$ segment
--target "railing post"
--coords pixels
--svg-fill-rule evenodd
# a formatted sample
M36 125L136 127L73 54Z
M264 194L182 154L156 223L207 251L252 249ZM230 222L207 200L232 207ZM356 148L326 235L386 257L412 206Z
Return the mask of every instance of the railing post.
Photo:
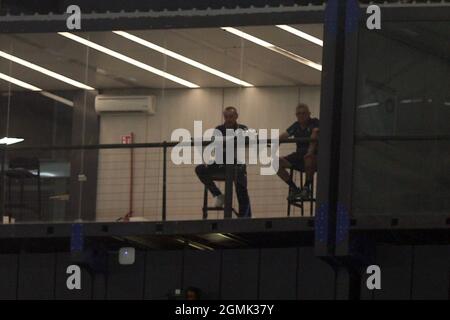
M235 168L235 164L231 164L226 164L225 167L225 197L224 214L224 218L227 219L231 219L232 217L232 212L233 190L233 185Z
M167 144L165 140L163 143L163 180L162 209L162 221L166 221L166 217L167 213L166 211L167 193Z

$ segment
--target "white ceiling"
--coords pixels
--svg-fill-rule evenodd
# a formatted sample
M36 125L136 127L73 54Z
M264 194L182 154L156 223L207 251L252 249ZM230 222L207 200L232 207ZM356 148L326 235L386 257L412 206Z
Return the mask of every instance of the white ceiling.
M134 31L128 32L226 73L258 86L320 85L321 72L217 28L199 29L154 30ZM13 55L98 89L127 88L179 88L181 85L121 61L54 33L55 34L28 34L0 35L0 49ZM204 87L237 87L235 84L135 43L111 32L76 33L82 37L157 68ZM259 27L242 27L238 29L320 64L322 60L322 47L302 39L274 26L263 26ZM74 87L0 57L0 72L48 91L70 89ZM291 25L322 40L323 26L318 24ZM8 83L0 79L0 91L8 91ZM24 90L12 84L12 90Z

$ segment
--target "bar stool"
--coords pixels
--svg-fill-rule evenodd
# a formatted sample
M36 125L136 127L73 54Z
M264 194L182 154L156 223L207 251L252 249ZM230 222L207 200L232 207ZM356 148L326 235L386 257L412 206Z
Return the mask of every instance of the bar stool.
M290 217L291 215L291 205L300 209L301 215L303 218L304 214L304 204L309 202L310 206L310 216L313 216L314 211L314 207L316 200L315 195L314 178L311 185L311 198L306 200L301 199L297 199L292 201L288 200L287 211L287 216ZM300 186L303 187L304 183L305 178L306 179L304 171L299 171L292 168L290 168L290 178L293 179L294 175L294 171L298 171L300 175ZM291 192L291 187L289 187L289 195Z
M207 219L208 217L208 211L224 211L224 207L212 207L208 206L208 190L206 186L204 187L203 206L202 210L203 212L203 219ZM225 182L226 180L225 173L221 174L216 174L212 176L212 180L216 182ZM232 209L233 213L237 215L239 215L239 214L233 207Z
M21 158L10 159L9 163L9 167L5 174L8 179L8 200L5 204L5 209L28 209L36 212L39 220L41 220L41 190L40 167L39 159L35 158ZM35 180L37 185L37 208L27 205L24 200L24 189L26 181L32 181ZM16 203L12 201L12 182L18 182L20 190L19 197L20 201Z

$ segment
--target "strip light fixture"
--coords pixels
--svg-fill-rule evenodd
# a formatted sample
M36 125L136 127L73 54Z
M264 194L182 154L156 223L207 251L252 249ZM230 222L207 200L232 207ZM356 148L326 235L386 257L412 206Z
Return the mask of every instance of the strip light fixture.
M376 107L380 105L380 103L378 102L374 102L372 103L368 103L357 106L358 109L363 109L367 108Z
M7 53L3 51L0 51L0 56L11 61L29 68L66 83L82 89L89 90L95 90L95 89L82 83L64 76L62 75L47 69L17 57Z
M316 44L323 47L323 41L320 39L302 31L287 25L277 25L275 26L283 30L291 33L299 37Z
M39 92L42 95L69 106L73 107L74 106L73 102L69 100L51 93L25 82L15 78L9 76L5 74L0 72L0 79L4 80L13 84L21 87L35 92Z
M317 70L322 71L322 65L321 65L310 60L277 46L273 45L273 44L244 32L234 28L230 27L222 27L221 29L231 33L252 42L256 44L283 55L295 61L299 62Z
M115 58L123 61L145 70L165 78L172 81L190 88L199 88L198 85L188 81L166 72L146 64L105 47L71 33L65 32L58 32L58 34L72 40L87 46L93 49L109 55Z
M59 96L46 91L42 91L41 94L42 95L47 97L56 101L72 107L74 106L74 104L73 102L69 100Z
M9 76L5 74L1 73L0 74L0 79L10 82L16 85L29 90L34 91L42 91L42 89L17 79Z
M0 145L3 144L10 145L22 142L25 140L22 138L5 137L0 139Z
M225 73L194 60L186 57L170 50L166 49L151 42L131 34L123 31L114 31L112 32L123 37L146 47L154 50L178 60L207 72L244 87L253 87L254 85L244 81Z

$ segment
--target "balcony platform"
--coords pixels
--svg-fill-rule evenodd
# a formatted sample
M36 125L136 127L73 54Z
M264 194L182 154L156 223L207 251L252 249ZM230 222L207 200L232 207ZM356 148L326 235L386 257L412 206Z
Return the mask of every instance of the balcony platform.
M123 246L127 244L148 249L178 249L188 246L196 249L207 250L235 248L275 247L298 246L314 246L314 218L298 217L290 218L238 219L220 220L124 222L80 222L83 236L88 241L103 241L111 245ZM365 235L376 241L397 244L450 244L450 217L441 215L430 215L428 216L406 216L360 217L351 219L350 235ZM9 251L20 247L24 242L31 246L46 242L50 247L61 246L66 250L70 243L74 223L65 222L59 223L46 223L21 223L0 225L0 251Z

